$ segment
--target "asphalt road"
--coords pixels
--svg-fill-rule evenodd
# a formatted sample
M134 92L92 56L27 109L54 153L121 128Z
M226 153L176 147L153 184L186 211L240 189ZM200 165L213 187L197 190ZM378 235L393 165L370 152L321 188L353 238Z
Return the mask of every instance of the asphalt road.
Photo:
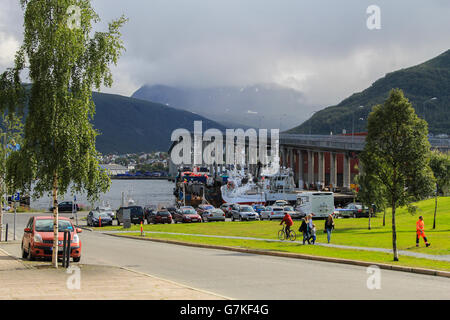
M366 287L369 276L366 268L362 267L303 260L246 254L215 250L188 247L128 239L121 239L88 231L84 231L80 236L83 244L83 252L82 263L119 266L135 270L236 299L399 299L450 299L450 279L438 277L391 271L381 269L381 290L370 290ZM21 236L29 215L20 214L17 220L18 232ZM0 246L15 255L20 256L20 241L14 244ZM6 221L11 223L12 216L8 214Z

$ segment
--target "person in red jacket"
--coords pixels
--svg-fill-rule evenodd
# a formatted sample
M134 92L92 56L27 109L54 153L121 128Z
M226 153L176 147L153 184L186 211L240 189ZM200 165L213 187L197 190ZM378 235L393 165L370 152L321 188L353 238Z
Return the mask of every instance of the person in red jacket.
M285 215L283 219L280 224L281 226L284 222L286 224L285 231L286 237L289 237L290 233L290 228L293 224L293 221L291 217L288 212L285 212Z
M416 241L416 247L419 247L419 242L421 236L423 238L427 248L428 247L432 244L429 243L425 234L425 230L423 218L424 217L420 216L419 219L416 224L416 230L417 234Z

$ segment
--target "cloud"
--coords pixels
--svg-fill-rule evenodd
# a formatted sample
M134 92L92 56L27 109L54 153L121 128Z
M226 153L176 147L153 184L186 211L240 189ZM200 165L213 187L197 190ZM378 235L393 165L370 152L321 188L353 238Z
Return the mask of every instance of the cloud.
M304 93L307 104L318 109L338 102L353 92L362 90L389 72L420 63L448 50L448 40L450 36L450 2L443 0L426 1L416 0L349 0L345 1L325 0L314 1L270 0L169 0L154 0L150 1L134 0L91 0L102 19L99 29L105 28L107 21L124 14L131 20L123 29L123 36L127 50L113 71L115 82L110 92L130 95L143 84L164 84L183 87L240 86L272 82L298 89ZM8 9L8 22L1 25L0 32L5 32L2 39L20 39L21 21L17 15L20 11L17 0L2 0L2 5ZM369 31L366 26L367 6L377 4L381 9L381 30ZM9 48L14 47L14 41L0 41ZM11 56L5 49L5 60Z

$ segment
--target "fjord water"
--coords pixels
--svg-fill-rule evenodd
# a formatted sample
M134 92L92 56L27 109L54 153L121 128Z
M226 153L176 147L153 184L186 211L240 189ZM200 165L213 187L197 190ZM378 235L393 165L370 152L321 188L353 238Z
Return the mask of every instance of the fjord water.
M120 208L123 191L125 194L125 200L127 200L129 195L134 200L136 205L144 206L149 205L168 204L173 203L174 199L173 192L174 184L165 180L112 180L112 184L109 192L101 195L99 201L93 204L89 203L85 194L76 194L77 203L83 205L85 207L95 207L98 205L104 205L109 204L112 209ZM38 210L48 210L51 205L52 201L50 196L45 196L36 200L31 199L31 208ZM59 201L71 201L75 198L69 193L63 196L59 197Z

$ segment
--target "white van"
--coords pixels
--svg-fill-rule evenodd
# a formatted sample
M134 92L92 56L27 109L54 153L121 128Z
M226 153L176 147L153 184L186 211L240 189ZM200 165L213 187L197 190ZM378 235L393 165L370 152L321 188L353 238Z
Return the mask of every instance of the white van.
M302 192L297 195L297 201L296 210L300 212L302 215L306 215L313 214L315 218L323 218L327 217L334 212L334 196L332 192Z

